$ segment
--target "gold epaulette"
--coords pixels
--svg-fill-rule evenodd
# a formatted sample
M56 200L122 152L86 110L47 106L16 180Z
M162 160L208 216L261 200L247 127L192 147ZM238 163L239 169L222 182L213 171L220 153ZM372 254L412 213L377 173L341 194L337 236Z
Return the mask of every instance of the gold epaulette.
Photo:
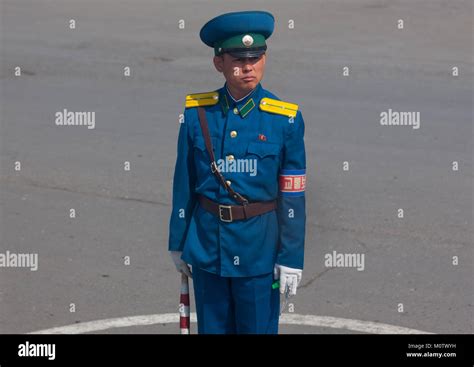
M262 98L259 106L262 111L278 114L290 117L296 117L298 109L298 105L296 104L286 102L269 98Z
M199 107L213 105L217 104L219 99L219 96L218 92L209 92L207 93L199 93L187 95L186 98L185 107L188 108L195 107Z

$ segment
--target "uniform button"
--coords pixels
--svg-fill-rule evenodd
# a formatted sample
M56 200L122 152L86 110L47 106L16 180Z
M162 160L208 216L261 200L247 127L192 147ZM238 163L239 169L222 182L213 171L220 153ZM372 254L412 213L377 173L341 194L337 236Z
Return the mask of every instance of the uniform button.
M228 161L233 161L235 157L232 155L228 155L227 158Z
M237 136L237 132L235 131L231 131L230 134L231 138L235 138Z
M236 108L234 108L233 111L234 114L238 114L239 112L240 111Z
M229 180L227 180L226 183L229 187L230 186L232 182Z

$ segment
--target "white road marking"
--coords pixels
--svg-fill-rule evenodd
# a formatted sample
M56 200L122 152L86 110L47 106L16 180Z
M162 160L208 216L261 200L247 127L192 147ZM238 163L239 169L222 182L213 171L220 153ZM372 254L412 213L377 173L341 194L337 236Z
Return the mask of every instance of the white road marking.
M283 314L280 318L280 324L287 325L300 325L329 328L342 329L372 334L430 334L432 333L388 324L366 321L325 316L290 314ZM172 323L178 324L179 320L179 313L168 313L164 314L145 315L106 319L87 322L36 331L28 334L80 334L101 331L116 328ZM191 312L191 322L196 322L196 314Z
M429 332L407 328L394 325L351 319L324 316L291 314L283 314L280 318L280 324L302 325L329 328L343 329L372 334L432 334Z

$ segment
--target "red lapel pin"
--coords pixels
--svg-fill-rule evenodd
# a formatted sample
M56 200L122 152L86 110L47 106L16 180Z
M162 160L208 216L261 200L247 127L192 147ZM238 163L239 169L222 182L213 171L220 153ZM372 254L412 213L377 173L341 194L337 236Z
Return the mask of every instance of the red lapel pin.
M259 134L258 138L260 139L258 140L265 141L266 141L266 136L262 134Z

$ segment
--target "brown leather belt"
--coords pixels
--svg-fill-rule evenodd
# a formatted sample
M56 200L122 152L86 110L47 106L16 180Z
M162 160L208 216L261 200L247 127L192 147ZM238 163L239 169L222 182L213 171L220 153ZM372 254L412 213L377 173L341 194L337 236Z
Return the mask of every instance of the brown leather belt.
M273 201L249 203L245 205L222 205L213 201L202 195L198 195L199 204L206 210L218 217L222 222L232 222L236 220L243 220L275 210L277 206L276 200Z

